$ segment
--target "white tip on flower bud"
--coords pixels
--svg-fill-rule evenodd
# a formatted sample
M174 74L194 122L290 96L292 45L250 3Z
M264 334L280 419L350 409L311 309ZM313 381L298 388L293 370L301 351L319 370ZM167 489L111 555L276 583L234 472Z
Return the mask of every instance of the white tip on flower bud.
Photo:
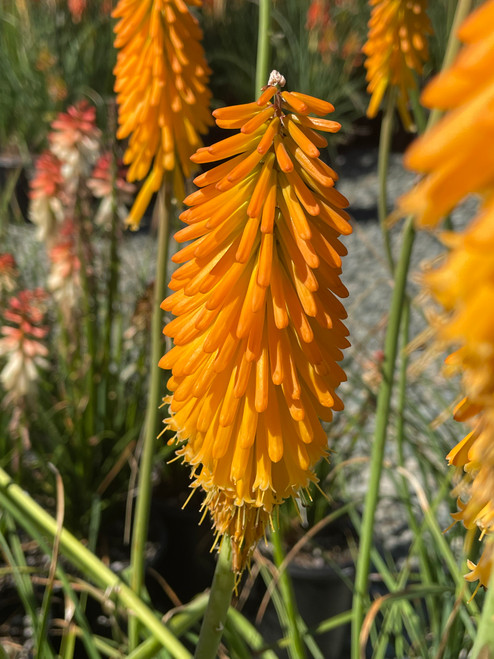
M281 73L276 70L272 70L269 77L268 82L268 86L273 86L277 85L280 87L284 87L286 83L286 79L285 78Z

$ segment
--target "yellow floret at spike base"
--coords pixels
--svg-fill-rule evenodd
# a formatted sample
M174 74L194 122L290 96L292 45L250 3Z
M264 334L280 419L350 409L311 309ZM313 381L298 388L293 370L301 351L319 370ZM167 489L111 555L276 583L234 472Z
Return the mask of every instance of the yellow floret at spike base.
M180 444L178 454L192 467L193 487L202 489L217 533L231 535L235 570L242 571L276 506L315 482L314 465L328 453L327 439L320 420L330 421L333 411L344 407L335 390L346 377L338 362L349 343L343 321L347 314L339 298L348 294L340 280L342 256L347 252L339 237L351 233L346 199L334 188L336 173L322 161L312 139L314 129L336 131L337 124L310 114L323 115L333 109L330 104L306 95L282 93L276 84L265 88L257 103L218 109L214 114L218 123L227 122L240 132L211 146L198 149L192 159L195 163L218 163L194 180L200 189L185 200L190 207L180 216L187 226L175 236L179 242L191 241L172 258L179 265L170 282L172 293L161 306L175 316L163 330L175 345L162 359L159 365L171 371L168 426Z
M118 139L130 138L123 160L129 165L128 181L146 179L126 222L132 229L137 229L153 194L160 188L165 172L180 170L183 176L189 176L195 169L189 158L202 143L200 135L205 134L212 123L209 112L210 92L208 88L209 71L201 44L202 32L184 0L120 0L112 15L119 20L114 29L116 34L115 47L119 50L114 71L116 79L114 88L117 94L119 128L117 134ZM183 187L179 177L175 177L176 195ZM188 4L199 5L189 0Z

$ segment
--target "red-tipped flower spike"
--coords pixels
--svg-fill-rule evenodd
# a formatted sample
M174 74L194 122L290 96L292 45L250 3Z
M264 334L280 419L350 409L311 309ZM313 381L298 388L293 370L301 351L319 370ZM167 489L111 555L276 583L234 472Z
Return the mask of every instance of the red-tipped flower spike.
M119 106L119 129L117 135L119 139L130 138L124 161L129 166L128 181L146 179L130 212L127 222L133 230L137 228L154 192L160 188L165 171L176 171L177 164L186 177L194 170L188 158L201 144L200 134L205 134L211 122L209 112L210 93L208 87L209 71L201 44L202 34L197 22L186 5L201 6L198 0L126 0L120 0L112 15L119 20L115 28L116 35L115 46L119 51L114 71L116 78L115 89Z
M45 369L49 366L46 358L48 354L48 349L42 341L48 333L48 328L43 325L47 294L40 288L33 290L23 290L17 296L10 299L8 308L4 312L2 326L0 330L0 358L6 358L6 362L0 372L0 381L7 395L4 400L4 404L12 403L16 404L31 391L39 376L39 369Z
M184 201L191 207L180 215L187 226L174 236L178 242L192 241L172 258L180 266L173 276L169 287L175 291L161 306L176 316L163 330L175 343L159 364L173 373L167 385L171 391L168 427L176 433L176 441L183 443L178 453L192 466L193 488L203 488L216 531L232 537L235 570L242 571L275 506L316 481L313 466L328 453L327 438L319 420L331 421L332 411L344 408L335 391L345 375L338 362L348 344L344 307L338 298L348 294L340 279L342 255L347 252L338 237L351 232L346 200L333 186L338 175L318 157L328 142L316 131L335 133L341 125L320 117L334 110L330 103L296 92L280 91L285 79L275 71L257 102L218 109L213 113L219 127L239 129L239 133L197 151L192 160L197 163L224 161L194 179L199 188Z
M62 174L65 179L68 191L75 191L80 175L88 176L91 169L99 153L101 132L96 125L96 108L89 104L85 99L69 107L66 113L59 113L51 125L52 130L49 135L49 139L51 151L62 163Z

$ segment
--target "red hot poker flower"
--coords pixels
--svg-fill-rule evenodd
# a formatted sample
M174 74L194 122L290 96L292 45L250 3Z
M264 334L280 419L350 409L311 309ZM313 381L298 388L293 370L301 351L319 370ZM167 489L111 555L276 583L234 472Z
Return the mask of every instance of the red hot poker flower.
M181 171L186 177L194 170L189 157L202 142L200 135L206 133L210 124L209 106L210 92L208 88L209 71L201 43L202 33L197 22L186 4L200 6L200 0L120 0L112 15L119 20L115 28L116 37L115 46L119 51L114 71L116 78L115 89L119 106L119 139L130 138L124 161L129 166L128 181L145 180L126 221L133 230L137 228L154 192L160 188L165 171ZM178 187L179 175L175 180Z
M176 344L161 361L160 366L173 371L167 387L171 390L169 427L183 444L178 453L193 467L194 487L202 487L218 533L232 536L235 570L242 571L275 506L316 481L312 466L328 453L327 438L319 420L331 421L333 410L342 410L343 404L334 391L346 377L338 362L349 344L342 320L347 316L339 298L348 294L340 280L341 256L347 253L338 236L351 233L346 199L333 187L338 175L318 157L328 142L315 131L336 132L340 124L320 117L334 110L331 104L300 93L280 91L285 79L275 72L257 102L215 110L217 126L241 131L209 147L200 148L192 158L197 164L224 161L194 179L199 188L184 201L191 207L180 216L187 225L174 236L178 242L192 241L172 258L180 265L169 285L174 292L161 306L176 316L163 330Z

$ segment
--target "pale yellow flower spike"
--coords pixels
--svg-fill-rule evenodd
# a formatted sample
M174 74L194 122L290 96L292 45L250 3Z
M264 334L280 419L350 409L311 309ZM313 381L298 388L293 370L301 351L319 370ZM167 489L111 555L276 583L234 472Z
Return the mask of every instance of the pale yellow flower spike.
M181 170L183 176L189 176L194 169L189 157L202 144L200 135L206 133L211 122L209 111L210 93L208 87L209 71L201 44L202 34L197 22L183 0L120 0L112 15L120 19L115 28L115 46L119 51L114 72L116 77L115 86L119 108L117 137L121 139L130 138L123 162L129 165L128 181L146 179L126 220L131 229L137 229L144 213L154 193L160 188L165 171ZM180 177L175 176L174 181L180 195ZM199 6L200 2L189 0L188 4Z
M427 275L426 282L435 299L445 308L446 316L438 331L438 338L445 346L457 348L446 360L447 368L453 374L460 373L465 397L455 410L455 418L474 427L447 456L450 464L463 469L464 476L457 488L459 512L452 516L469 528L479 528L484 541L484 551L477 565L469 564L471 571L466 579L487 586L492 568L492 543L488 541L494 530L494 344L494 208L494 162L491 149L494 139L494 0L488 0L467 19L459 30L459 37L465 44L450 69L439 75L428 85L423 94L423 104L447 111L442 120L411 146L404 159L408 166L425 175L418 185L399 201L400 212L414 214L420 226L433 227L469 195L476 194L481 200L477 215L463 232L442 234L443 241L450 251L442 266Z

